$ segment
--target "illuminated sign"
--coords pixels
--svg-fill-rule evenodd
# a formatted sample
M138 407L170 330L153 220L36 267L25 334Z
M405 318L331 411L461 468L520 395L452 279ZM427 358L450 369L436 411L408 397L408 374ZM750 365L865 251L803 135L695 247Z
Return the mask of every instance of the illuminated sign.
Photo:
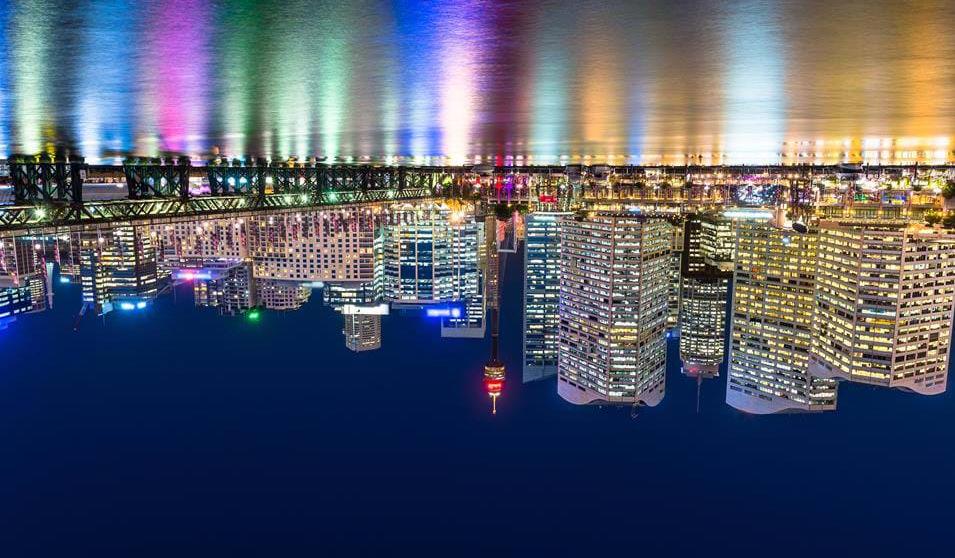
M774 213L770 210L748 209L731 209L723 212L723 217L731 219L771 219Z
M342 308L342 314L347 315L389 315L389 305L384 303L373 306L359 306L351 304L345 304Z
M428 308L426 311L426 315L429 317L444 317L459 318L461 315L461 309L456 307L442 307L438 308Z
M186 281L199 280L208 280L212 279L212 275L210 271L201 269L182 269L174 272L174 279Z
M556 203L558 198L554 195L539 195L539 202L542 203Z
M119 308L124 311L128 311L145 309L147 305L147 301L138 301L134 302L130 301L119 302Z

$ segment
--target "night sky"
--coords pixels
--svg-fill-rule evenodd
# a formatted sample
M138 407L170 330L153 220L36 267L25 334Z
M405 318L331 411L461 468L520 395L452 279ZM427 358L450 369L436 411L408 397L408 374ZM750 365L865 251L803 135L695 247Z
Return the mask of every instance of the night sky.
M914 555L951 546L955 408L951 392L932 398L843 383L837 412L820 415L746 416L723 404L724 377L704 384L701 415L694 414L695 382L680 375L675 342L671 342L666 399L632 419L629 408L575 407L557 398L554 380L520 386L521 260L512 255L503 278L502 349L509 377L494 417L481 382L489 341L440 339L438 324L418 314L385 317L382 350L359 354L346 351L340 334L340 317L314 297L302 310L289 313L266 312L258 324L193 307L189 290L162 297L144 313L86 317L78 334L71 331L79 287L59 285L55 310L21 318L0 335L0 541L3 556L170 556L185 550L212 555L283 555L393 552L394 546L468 554L640 552L653 550L702 554L740 550L774 555L847 552L857 555Z

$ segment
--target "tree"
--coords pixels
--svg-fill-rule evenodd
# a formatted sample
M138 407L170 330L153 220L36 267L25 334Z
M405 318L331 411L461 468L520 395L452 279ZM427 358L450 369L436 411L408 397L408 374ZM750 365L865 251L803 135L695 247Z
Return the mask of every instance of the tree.
M955 229L955 212L948 212L942 220L942 224L945 228L950 229Z
M945 199L950 199L955 197L955 180L948 180L945 185L942 189L942 194Z
M943 217L941 213L937 212L927 212L924 217L926 223L933 226L938 224L942 221Z

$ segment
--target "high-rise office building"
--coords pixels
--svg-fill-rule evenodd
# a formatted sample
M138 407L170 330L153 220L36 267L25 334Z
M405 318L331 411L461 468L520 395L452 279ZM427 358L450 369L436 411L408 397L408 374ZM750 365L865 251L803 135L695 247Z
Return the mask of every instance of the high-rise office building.
M851 219L842 221L823 221L820 227L812 349L810 372L816 375L903 389L923 394L939 394L946 390L955 293L955 233L905 221Z
M725 217L721 213L710 212L699 215L700 234L699 249L703 262L720 270L732 274L736 245L736 234L733 220Z
M415 305L467 301L482 296L480 270L478 263L478 247L481 239L478 225L473 216L464 211L453 211L447 205L435 203L413 205L405 204L394 208L384 229L382 245L383 253L383 291L385 299L394 303Z
M560 225L562 220L570 217L571 213L540 212L529 215L526 220L526 231L524 264L523 383L555 375L557 371L558 346L558 300L560 285Z
M702 246L704 216L694 215L687 219L681 273L680 335L679 346L683 372L689 376L699 378L711 378L717 376L724 357L726 311L729 292L729 280L732 276L732 272L725 271L707 262Z
M668 222L631 212L595 212L563 221L561 229L561 257L559 301L558 372L558 394L566 400L576 404L609 403L656 405L663 399L665 386L667 297L668 293L668 269L672 232Z
M800 226L792 228L776 221L754 220L737 222L737 250L735 263L730 353L726 398L727 404L749 413L764 414L788 411L819 411L836 409L836 381L812 376L808 370L815 288L815 267L819 232Z
M445 297L461 310L461 315L457 317L450 316L442 319L441 330L441 337L470 338L484 338L486 331L486 321L487 299L485 291L487 272L482 266L482 251L486 248L485 225L464 212L453 212L450 221L450 260L452 283L452 292Z
M487 306L490 308L499 308L500 296L500 261L501 257L498 247L498 239L502 229L495 215L490 214L485 217L485 267L486 271L485 276L485 293L487 300Z
M73 237L80 251L80 275L84 302L91 305L100 313L110 312L116 303L125 308L143 305L157 296L159 288L159 280L157 254L152 236L146 226L132 225L123 225L110 228L82 230Z
M668 271L668 287L667 320L666 325L668 330L676 330L679 324L680 299L681 295L681 279L682 255L684 248L684 227L682 223L670 223L671 240Z

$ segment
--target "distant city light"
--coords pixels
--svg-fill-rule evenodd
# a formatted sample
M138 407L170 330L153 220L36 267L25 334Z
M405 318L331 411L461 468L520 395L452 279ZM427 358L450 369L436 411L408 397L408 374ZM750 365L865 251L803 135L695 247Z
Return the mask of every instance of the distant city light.
M723 212L723 217L730 219L768 219L772 218L773 214L772 210L752 209L730 209Z
M446 317L457 318L461 316L461 312L460 308L454 307L442 307L438 308L427 308L426 313L427 317Z
M389 315L389 308L388 304L383 303L372 306L360 306L349 304L342 305L342 315Z
M173 275L175 279L184 281L203 280L208 280L212 279L211 272L207 270L197 269L184 269L175 271Z

